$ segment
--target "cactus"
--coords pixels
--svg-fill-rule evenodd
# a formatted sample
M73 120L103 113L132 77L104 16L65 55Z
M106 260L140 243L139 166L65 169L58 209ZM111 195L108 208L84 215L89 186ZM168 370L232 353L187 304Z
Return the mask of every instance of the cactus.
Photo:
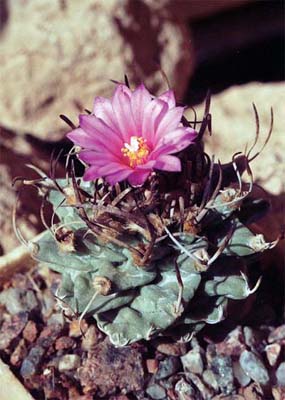
M68 162L68 178L56 180L52 177L43 176L35 182L44 201L53 205L54 215L51 227L44 221L48 229L33 244L33 256L38 260L46 263L63 277L56 296L63 309L76 316L93 316L99 328L108 335L114 345L123 346L142 339L148 340L158 335L170 335L181 340L190 340L193 334L209 324L215 324L226 318L230 302L245 299L259 287L260 279L252 283L249 273L252 261L262 252L273 247L277 242L269 243L246 227L246 223L259 217L269 207L265 201L251 198L252 177L249 165L249 154L235 156L230 164L221 165L208 157L203 151L201 140L209 120L208 103L197 141L178 154L183 167L180 173L158 172L151 174L143 184L135 187L125 181L111 185L101 178L86 182L76 177L73 163ZM242 183L241 174L248 172L249 184ZM183 124L189 127L189 122L184 119ZM44 220L43 206L41 215Z

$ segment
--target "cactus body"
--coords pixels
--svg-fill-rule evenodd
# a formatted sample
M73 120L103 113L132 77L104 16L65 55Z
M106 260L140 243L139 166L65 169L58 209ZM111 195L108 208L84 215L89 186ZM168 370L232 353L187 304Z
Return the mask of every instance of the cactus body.
M53 205L54 211L60 220L56 225L56 229L64 226L72 232L73 244L72 250L60 246L57 236L48 231L35 243L37 247L36 258L49 264L51 268L62 275L61 285L56 296L77 315L82 314L88 305L87 314L94 316L100 329L107 334L115 345L122 346L143 339L148 339L163 333L186 339L206 325L218 323L226 317L229 301L247 298L252 292L247 276L247 265L250 257L265 248L258 248L258 238L241 222L236 208L226 202L224 194L219 193L207 212L198 234L187 232L176 232L176 237L166 235L153 246L151 259L144 266L137 263L131 249L149 245L149 241L138 232L128 232L127 228L120 236L120 240L126 247L96 236L82 218L80 211L83 207L91 222L99 208L90 201L94 191L94 184L81 182L78 188L91 197L81 201L81 205L69 204L64 190L60 191L53 187L48 188L46 198ZM110 293L94 295L94 278L106 277L111 285ZM63 189L69 186L66 180L59 180L58 183ZM213 256L222 247L222 252L211 262Z

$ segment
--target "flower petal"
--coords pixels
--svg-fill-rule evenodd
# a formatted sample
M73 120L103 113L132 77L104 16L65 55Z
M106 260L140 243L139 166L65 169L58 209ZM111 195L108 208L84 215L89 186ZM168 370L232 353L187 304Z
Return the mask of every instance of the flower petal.
M85 172L83 178L84 181L90 181L95 180L101 177L99 173L98 175L98 167L96 166L90 166Z
M112 101L112 106L115 117L124 142L129 143L130 136L136 136L136 127L132 113L131 104L130 100L132 93L125 85L118 85L113 96Z
M161 121L168 112L168 107L167 103L163 101L158 99L153 99L147 106L144 111L143 117L142 132L142 136L146 139L148 143L153 145L153 147L156 145L155 136L156 131Z
M81 128L77 128L67 134L67 137L75 144L80 146L84 148L94 149L95 151L96 147L96 142L94 142L94 139L82 129Z
M182 117L184 111L184 107L176 107L169 110L161 121L157 129L156 134L156 139L158 140L165 135L165 134L174 130L178 127Z
M121 164L117 162L111 162L106 165L102 166L98 169L98 174L99 172L101 176L104 176L115 173L115 172L119 172L123 170L128 170L132 171L132 169L126 165L125 164Z
M194 129L190 128L180 127L164 135L162 139L159 141L158 146L161 144L179 144L179 142L185 138L190 141L192 141L196 138L197 134L197 133Z
M131 104L132 112L137 131L138 132L142 132L142 128L144 111L149 103L152 101L152 97L150 93L148 91L142 83L132 94L131 99Z
M168 104L169 109L171 109L175 107L176 103L174 94L173 90L168 90L162 94L157 98L161 100L162 100Z
M112 105L110 100L105 98L99 96L95 98L94 103L93 111L94 115L104 121L107 125L117 132L119 131L119 128L116 119L115 119L113 110Z
M161 139L154 151L150 154L149 159L157 159L160 155L165 154L169 154L176 153L182 150L191 144L194 140L197 134L193 129L189 128L183 128L181 127L171 132Z
M142 84L133 93L126 85L118 84L111 100L96 96L92 115L80 115L80 127L74 130L67 135L73 142L82 148L79 154L79 159L89 166L84 175L84 180L93 180L101 177L111 184L127 179L131 185L138 186L143 184L153 169L158 169L166 171L181 171L181 162L179 158L171 155L179 152L193 142L197 134L193 129L182 126L181 119L184 111L184 107L176 107L174 92L170 89L155 99ZM124 158L123 148L129 149ZM129 164L131 159L137 162L132 162L133 168ZM138 141L142 137L146 141ZM132 136L137 140L130 140Z
M136 170L141 170L152 169L154 166L156 162L156 160L148 160L145 164L139 165L136 167Z
M80 127L91 136L91 134L95 141L99 142L111 151L120 151L123 145L123 140L119 133L114 131L102 120L92 115L80 115L79 118L80 123Z
M118 171L112 174L110 174L106 176L106 180L109 184L113 185L116 183L126 179L132 172L132 170L126 170L128 169L124 170Z
M120 159L116 158L113 154L106 153L105 151L104 153L96 151L88 150L84 150L80 152L79 157L82 161L88 164L100 165L104 165L109 162L111 161L116 162Z
M122 165L118 163L109 163L108 165L102 166L92 165L94 166L89 167L85 173L83 178L85 181L92 180L103 177L105 177L107 181L111 184L113 184L120 181L125 179L134 171L125 165Z
M133 186L140 186L144 183L151 172L151 168L150 170L144 171L136 171L131 174L128 178L129 183Z
M180 158L169 155L160 155L156 161L155 168L161 170L170 171L174 172L177 171L177 172L181 171L181 163Z

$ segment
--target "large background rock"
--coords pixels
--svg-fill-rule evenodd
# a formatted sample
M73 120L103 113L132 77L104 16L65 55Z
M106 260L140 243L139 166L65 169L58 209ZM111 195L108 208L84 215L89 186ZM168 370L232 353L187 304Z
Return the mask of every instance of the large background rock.
M184 20L190 19L193 20L200 18L208 17L216 13L239 7L250 2L250 0L211 0L207 1L189 0L144 0L147 4L151 6L153 9L158 11L165 16L172 18L178 18Z
M11 129L34 134L42 138L57 139L65 125L58 118L58 114L65 113L76 121L78 112L86 108L92 108L94 95L110 95L114 86L108 79L122 79L126 72L131 82L136 83L141 80L155 93L165 89L166 85L158 69L158 63L164 69L179 98L182 98L193 67L193 57L190 50L191 44L189 33L184 23L165 19L143 1L113 0L85 0L77 1L21 0L1 2L2 18L0 37L0 106L1 124Z
M274 113L274 119L273 132L270 140L260 156L257 157L251 164L255 181L270 193L278 195L285 191L284 184L284 177L285 159L284 155L285 141L284 110L285 98L284 83L250 83L245 85L235 86L220 93L212 96L210 111L212 115L212 137L206 137L206 153L213 154L223 162L227 162L231 161L231 156L238 151L244 151L247 144L248 149L254 141L256 128L254 112L251 103L255 103L259 115L260 135L256 146L252 153L253 156L262 146L266 138L270 125L270 109L272 106ZM204 103L194 107L200 117L203 115ZM189 109L187 113L188 119L193 119L193 112Z
M18 135L13 132L0 128L0 197L0 257L3 253L7 253L21 244L14 233L12 221L12 213L16 203L17 195L21 185L17 183L13 188L12 183L14 178L19 177L26 179L32 179L39 178L38 174L28 167L29 163L38 167L48 174L50 169L50 162L52 146L47 143L33 140L23 135ZM40 219L40 210L41 200L37 193L36 189L24 186L21 191L17 208L17 226L26 240L33 238L38 233L45 229ZM64 176L63 168L58 162L56 175L60 178ZM51 211L50 207L45 207L45 213L46 219L49 223L51 216Z

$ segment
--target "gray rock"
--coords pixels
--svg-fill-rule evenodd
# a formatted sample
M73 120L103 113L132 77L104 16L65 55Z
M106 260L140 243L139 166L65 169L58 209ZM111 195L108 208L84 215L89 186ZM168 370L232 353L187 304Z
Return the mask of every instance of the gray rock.
M82 340L82 349L86 351L88 351L92 350L97 343L98 341L98 333L97 329L95 325L90 325L92 326L89 326L87 331L84 336Z
M165 358L165 360L161 361L159 365L157 373L155 375L155 379L158 380L166 378L174 374L178 371L181 365L179 358L172 356Z
M274 111L274 133L261 156L256 158L254 162L254 177L265 190L276 195L284 192L284 172L280 166L284 161L284 147L285 143L283 114L284 114L282 107L284 103L284 83L264 83L253 82L243 85L234 86L211 97L211 113L214 117L215 125L213 128L214 135L210 138L206 138L205 151L209 154L216 154L222 162L228 162L229 154L234 154L237 148L244 148L244 144L249 141L254 139L255 130L253 113L250 112L250 104L245 99L253 99L258 108L260 127L263 131L265 135L270 124L270 106ZM269 237L277 237L279 233L280 229L279 219L270 211L271 218L266 221L266 226ZM195 107L198 116L203 114L204 104ZM282 207L274 209L279 215L282 220ZM229 137L235 140L224 140L229 130L231 133ZM280 248L280 258L279 263L285 259ZM188 109L189 117L192 118L192 110ZM261 146L261 138L257 143ZM270 252L270 257L272 263L272 256Z
M194 336L191 340L191 345L192 349L199 349L201 348L197 338Z
M188 382L192 383L196 386L199 391L201 395L202 399L207 400L212 400L214 394L213 390L212 390L206 386L203 382L200 377L190 372L189 372L185 374L185 376ZM199 399L198 395L196 398Z
M285 387L285 362L282 362L279 366L276 372L276 376L278 384L279 385L282 387Z
M63 313L59 312L60 313L53 313L49 319L48 318L47 325L57 324L63 327L65 323L65 319Z
M175 387L175 391L177 395L179 400L188 400L189 397L194 396L195 396L195 391L193 387L183 378L182 378L176 383Z
M219 387L214 373L210 369L206 369L203 373L202 377L204 382L216 392L218 391Z
M214 345L217 353L218 354L238 357L245 348L243 332L242 331L242 327L238 326L230 332L228 334L224 340Z
M219 355L212 359L211 368L215 375L217 380L217 382L221 390L224 394L228 395L232 393L234 389L233 380L234 380L233 375L232 364L231 357L227 356L223 356Z
M246 387L243 391L243 395L245 399L246 400L269 400L269 397L271 400L271 397L265 396L262 388L258 383L254 382L251 383L251 384Z
M275 366L276 364L281 351L281 347L279 343L273 343L269 345L267 345L265 349L267 358L270 365L271 366Z
M250 347L252 349L254 349L256 345L256 340L253 329L249 327L245 326L243 329L244 337L246 345Z
M59 358L58 369L61 372L68 371L76 369L80 366L80 360L81 360L79 356L75 354L67 354Z
M152 343L156 350L163 354L170 356L181 356L187 353L187 347L185 343L177 343L179 342L173 343L168 341L160 338L156 340L153 340L153 343Z
M270 343L284 339L285 339L285 324L280 326L275 329L269 334L268 341Z
M233 370L234 376L242 387L245 387L250 383L251 379L244 371L241 367L240 363L238 361L234 361L236 362L233 362Z
M152 399L157 400L163 399L166 398L166 391L163 387L158 384L151 384L146 390L146 392Z
M207 346L206 353L206 359L208 364L211 365L212 361L217 355L216 347L215 344L210 344Z
M8 311L13 315L18 314L22 312L30 312L38 307L38 302L35 295L34 295L33 291L16 288L10 288L0 293L0 303L5 305Z
M36 263L29 255L22 250L17 253L17 249L20 243L14 232L11 213L12 207L16 202L18 190L12 187L11 183L15 177L21 176L27 179L34 179L37 175L26 165L31 164L36 165L44 171L48 171L50 166L50 151L46 143L41 141L36 142L27 137L6 129L1 126L0 157L0 225L1 229L0 244L0 252L8 253L14 251L11 254L12 258L7 257L7 262L12 262L13 269L6 269L4 279L8 279L8 276L15 271L23 272ZM41 204L41 198L35 194L31 195L31 190L27 188L21 192L20 198L21 200L17 212L16 225L27 241L31 239L44 229L39 217L39 211ZM58 162L56 176L64 176L64 170ZM45 208L45 218L49 222L52 214L48 207ZM18 261L16 257L20 257ZM13 263L14 256L16 256Z
M37 371L40 363L45 353L45 349L43 347L39 346L34 346L30 351L28 355L23 361L20 371L21 376L25 379L32 377Z
M242 352L242 353L239 360L242 368L247 375L256 382L257 382L264 385L268 383L269 381L269 376L267 371L262 361L253 353L249 351L246 350Z
M181 357L181 361L185 372L190 372L201 375L204 367L203 362L201 351L198 347L194 349L189 351L188 353Z
M157 55L171 85L175 88L179 99L183 98L195 59L191 50L192 44L187 24L169 17L163 13L159 14L143 1L138 1L135 8L128 0L116 0L100 1L94 0L64 1L34 0L26 2L16 1L9 2L9 14L5 34L1 36L0 49L1 58L0 69L1 82L0 93L0 110L2 123L7 127L31 133L50 139L59 138L58 132L66 128L57 116L61 113L67 113L77 124L77 114L85 108L92 108L94 95L109 95L114 86L109 80L114 79L121 80L126 72L132 83L143 80L148 87L159 92L165 90L165 84L154 61ZM141 36L136 33L142 31L146 47L141 51ZM80 32L76 29L80 25ZM29 24L24 23L29 19Z
M42 291L42 302L43 306L41 311L42 313L43 318L47 320L48 321L52 314L54 310L56 301L54 295L51 290L47 289Z

